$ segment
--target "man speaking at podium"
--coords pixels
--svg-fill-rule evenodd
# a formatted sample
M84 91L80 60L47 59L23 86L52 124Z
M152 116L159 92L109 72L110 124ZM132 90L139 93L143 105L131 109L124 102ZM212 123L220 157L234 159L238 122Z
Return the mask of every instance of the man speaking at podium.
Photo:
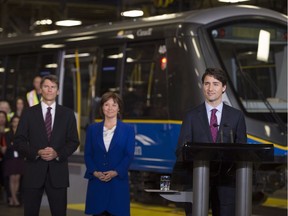
M207 68L202 77L202 87L205 98L205 102L201 104L187 113L183 121L178 141L178 147L177 152L182 152L179 151L185 142L200 143L245 143L247 142L245 118L242 112L223 103L222 96L226 89L227 79L225 72L223 70L216 68ZM213 216L231 216L235 215L235 168L232 163L226 162L212 162L210 165L210 204ZM187 215L192 215L191 210L193 208L187 206L185 210ZM186 172L191 176L187 178L192 183L192 172ZM178 161L182 161L178 157Z

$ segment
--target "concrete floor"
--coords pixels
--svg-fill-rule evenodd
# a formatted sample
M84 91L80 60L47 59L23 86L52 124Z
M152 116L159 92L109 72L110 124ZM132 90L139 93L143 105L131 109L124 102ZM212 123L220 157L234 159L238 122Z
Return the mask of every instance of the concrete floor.
M68 190L68 204L67 216L85 216L84 211L85 196L86 192L87 181L83 178L85 167L81 164L69 164L70 174L70 186ZM269 216L273 215L278 216L287 216L287 189L283 189L275 193L264 205L260 206L253 207L253 216ZM174 206L160 206L137 203L131 202L131 216L164 216L183 216L185 215L182 209L177 208ZM10 207L0 198L0 216L23 216L23 207ZM44 195L42 200L42 204L39 216L52 216L49 209L47 197Z

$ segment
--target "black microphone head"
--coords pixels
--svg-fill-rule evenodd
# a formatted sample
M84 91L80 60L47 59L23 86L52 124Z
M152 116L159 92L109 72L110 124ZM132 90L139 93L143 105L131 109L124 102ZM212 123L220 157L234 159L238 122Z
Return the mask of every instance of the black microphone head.
M215 122L212 126L214 127L218 127L219 125L218 126Z

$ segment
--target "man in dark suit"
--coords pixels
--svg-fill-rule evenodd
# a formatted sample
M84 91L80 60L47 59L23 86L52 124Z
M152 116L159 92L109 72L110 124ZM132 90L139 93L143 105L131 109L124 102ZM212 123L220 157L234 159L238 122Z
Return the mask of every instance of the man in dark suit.
M227 78L225 72L220 69L214 68L207 68L202 77L203 92L205 97L205 102L201 104L187 113L184 119L178 141L178 163L181 159L180 150L184 143L188 141L195 143L211 143L215 142L224 143L247 143L246 126L244 116L242 112L223 103L222 96L226 89ZM233 164L226 162L216 163L211 161L210 184L210 200L213 216L231 216L235 215L235 169ZM192 183L192 178L191 167L189 172L190 177L186 178ZM192 215L190 205L190 209L186 209L186 215Z
M41 103L27 109L21 117L16 134L15 141L15 146L19 152L25 157L25 167L23 183L24 195L24 216L38 216L39 214L43 192L45 191L47 195L52 216L65 216L67 208L67 188L69 184L68 157L76 150L79 145L78 135L75 116L73 111L60 105L56 104L56 98L59 92L59 83L57 77L53 75L48 75L42 79L41 83L42 99Z

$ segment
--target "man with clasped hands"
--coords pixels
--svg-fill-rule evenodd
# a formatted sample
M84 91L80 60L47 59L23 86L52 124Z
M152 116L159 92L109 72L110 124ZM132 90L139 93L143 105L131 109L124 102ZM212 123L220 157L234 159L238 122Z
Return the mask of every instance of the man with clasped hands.
M69 184L68 157L76 150L79 145L78 135L75 116L73 111L56 103L56 98L59 92L59 83L57 77L53 75L49 75L42 78L41 84L42 102L25 110L21 117L16 134L15 141L15 146L19 152L26 158L23 183L24 201L24 216L38 216L39 214L43 192L45 191L47 195L52 216L65 216L67 208L67 188Z

